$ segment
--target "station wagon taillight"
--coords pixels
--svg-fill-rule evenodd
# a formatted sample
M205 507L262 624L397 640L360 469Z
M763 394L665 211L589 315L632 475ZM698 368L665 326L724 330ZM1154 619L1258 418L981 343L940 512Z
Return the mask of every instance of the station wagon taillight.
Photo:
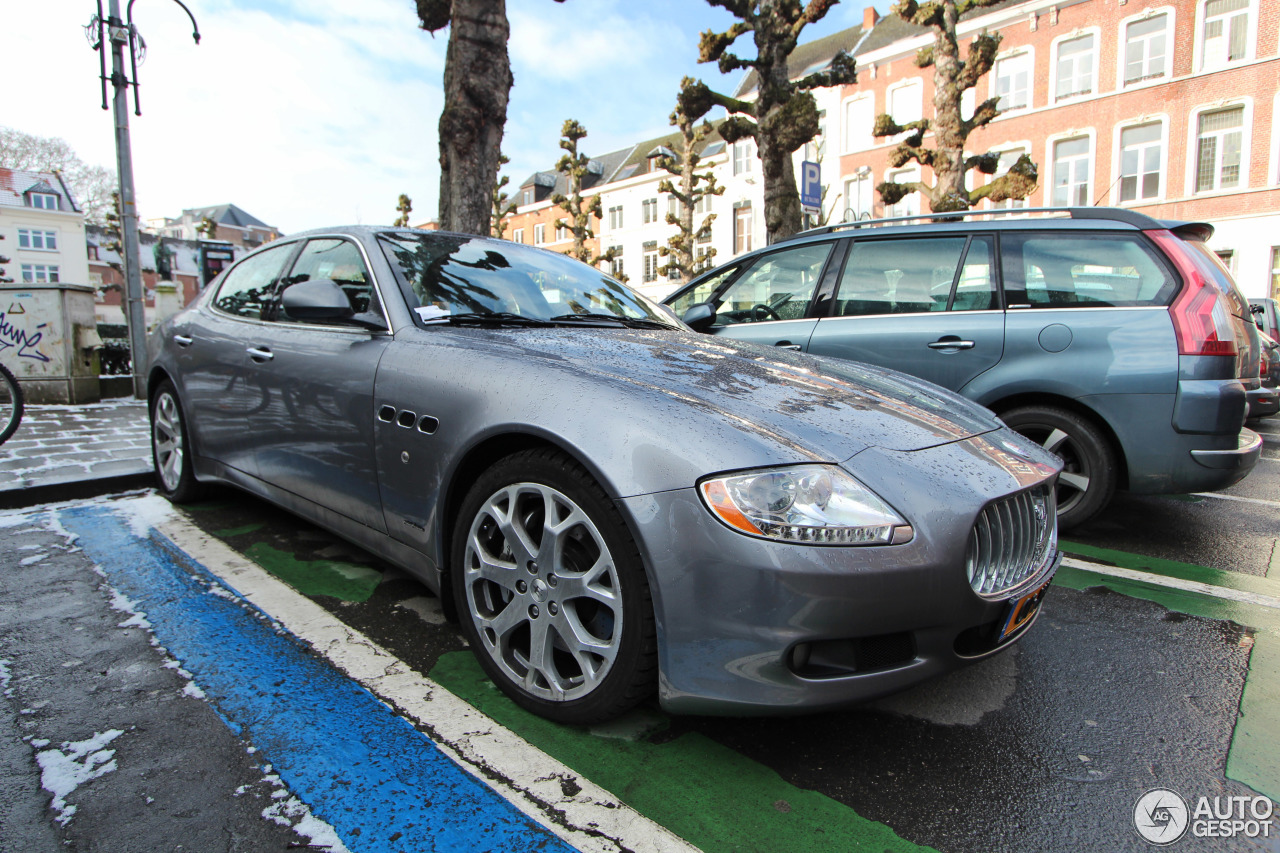
M1238 349L1227 296L1200 267L1198 260L1179 237L1166 230L1147 232L1174 264L1184 282L1184 286L1169 309L1174 326L1180 355L1237 356Z

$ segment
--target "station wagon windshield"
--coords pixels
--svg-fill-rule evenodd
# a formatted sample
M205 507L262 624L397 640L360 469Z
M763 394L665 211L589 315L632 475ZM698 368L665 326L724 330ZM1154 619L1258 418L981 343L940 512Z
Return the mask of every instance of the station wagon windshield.
M571 258L555 253L465 235L385 233L379 237L403 294L419 325L492 319L505 325L542 325L548 322L616 324L679 328L662 309L618 281Z

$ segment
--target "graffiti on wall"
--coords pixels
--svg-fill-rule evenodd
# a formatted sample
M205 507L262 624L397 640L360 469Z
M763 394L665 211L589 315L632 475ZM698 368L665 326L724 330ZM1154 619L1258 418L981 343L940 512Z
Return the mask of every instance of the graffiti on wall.
M50 362L50 357L40 351L39 347L44 338L43 329L47 328L48 323L40 323L31 330L25 327L28 321L25 308L19 303L11 303L6 311L0 311L0 351L15 349L17 357L31 359L41 362ZM15 322L14 318L19 316L24 319Z

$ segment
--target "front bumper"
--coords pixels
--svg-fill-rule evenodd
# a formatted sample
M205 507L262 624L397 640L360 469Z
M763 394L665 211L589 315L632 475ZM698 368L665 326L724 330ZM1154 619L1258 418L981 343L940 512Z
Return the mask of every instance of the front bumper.
M965 554L974 521L985 504L1053 478L1057 465L1012 432L1002 431L922 451L895 452L869 448L843 466L892 504L915 528L915 537L904 545L872 547L824 547L764 541L735 532L712 518L692 488L625 499L619 503L635 531L649 569L659 638L661 703L678 713L759 714L841 707L892 693L1005 648L1029 629L1033 618L999 645L993 641L1011 601L1044 585L1061 561L1057 552L1005 598L985 600L972 591L965 573Z

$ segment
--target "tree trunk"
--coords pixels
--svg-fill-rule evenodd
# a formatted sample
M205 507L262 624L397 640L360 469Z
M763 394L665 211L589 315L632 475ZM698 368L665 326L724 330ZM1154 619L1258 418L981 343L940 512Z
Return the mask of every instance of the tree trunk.
M439 124L439 141L441 176L439 199L439 222L441 230L480 235L490 234L491 193L496 180L512 79L507 44L510 29L503 0L453 0L444 81L445 101Z
M780 114L791 95L787 55L778 45L768 45L774 54L767 79L761 74L757 107L757 147L762 166L766 244L774 244L802 230L803 219L792 159L793 149L789 150L779 137L784 135L785 129L780 127Z
M970 207L965 174L965 134L962 127L961 100L959 77L961 68L956 33L958 14L955 4L944 4L941 17L942 37L935 39L933 54L935 70L935 120L932 127L936 135L936 147L933 165L935 180L929 206L933 212L964 210Z

